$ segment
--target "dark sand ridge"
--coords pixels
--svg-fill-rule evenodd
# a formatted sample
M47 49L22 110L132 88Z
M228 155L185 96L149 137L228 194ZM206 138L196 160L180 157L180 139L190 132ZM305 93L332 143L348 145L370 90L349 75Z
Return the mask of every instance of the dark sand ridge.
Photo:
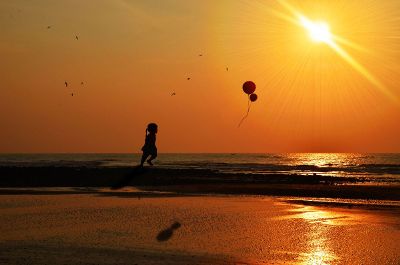
M155 191L169 191L184 194L202 194L206 193L223 194L241 194L287 196L344 198L393 200L400 201L400 184L396 183L389 185L367 185L364 178L356 177L344 177L320 175L272 174L234 174L222 173L210 170L192 169L177 169L155 168L148 169L130 168L107 168L85 167L0 167L0 187L4 188L9 187L110 187L116 190L126 186L134 186L142 190ZM3 189L0 193L17 192Z

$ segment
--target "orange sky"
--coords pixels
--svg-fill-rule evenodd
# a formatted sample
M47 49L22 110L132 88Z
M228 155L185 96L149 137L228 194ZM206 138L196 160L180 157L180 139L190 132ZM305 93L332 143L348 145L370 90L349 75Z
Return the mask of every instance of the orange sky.
M158 146L160 152L400 152L400 2L396 0L376 1L286 1L296 10L313 20L321 20L328 23L332 33L354 43L353 47L341 44L344 50L383 85L380 89L326 44L312 42L304 28L289 21L287 17L297 19L281 1L189 0L131 0L109 1L105 0L31 1L14 0L0 2L0 90L0 152L139 152L144 140L144 133L147 122L159 123ZM247 99L240 87L245 80L253 80L257 85L258 101L252 104L248 119L238 128L238 123L246 111ZM68 89L63 85L68 80ZM176 96L169 96L175 90Z

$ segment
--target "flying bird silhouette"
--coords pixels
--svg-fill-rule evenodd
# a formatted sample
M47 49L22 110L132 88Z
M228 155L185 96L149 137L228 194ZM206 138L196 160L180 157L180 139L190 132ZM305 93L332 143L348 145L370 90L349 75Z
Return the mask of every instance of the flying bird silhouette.
M76 40L80 39L78 37L78 36L75 36Z
M68 86L68 84L66 80L64 83L67 88Z
M171 96L175 96L176 94L174 91L171 95Z
M200 57L204 56L202 55L204 54L199 54Z
M228 67L226 67L226 71L228 71Z
M71 93L71 96L74 96L74 93Z
M192 78L188 77L187 80L190 80Z
M85 82L81 81L81 85L84 85L84 83Z
M50 24L48 27L47 25L47 29L51 29L51 28Z

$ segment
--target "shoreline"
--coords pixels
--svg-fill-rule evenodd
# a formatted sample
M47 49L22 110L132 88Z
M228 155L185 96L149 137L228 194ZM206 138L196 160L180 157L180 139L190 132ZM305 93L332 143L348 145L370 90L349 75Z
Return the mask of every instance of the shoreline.
M400 190L400 186L391 188L376 186L362 186L350 185L346 186L308 185L264 184L209 184L205 185L180 185L158 186L128 186L118 189L107 187L0 187L0 196L15 195L83 195L112 196L128 198L163 197L182 197L205 196L258 196L290 198L291 201L304 201L310 203L315 203L319 200L321 205L325 204L350 207L355 207L361 205L354 201L362 201L362 205L383 207L388 202L392 202L389 207L400 208L400 202L399 196Z
M183 194L212 194L284 196L351 199L388 200L400 201L400 183L384 185L377 182L372 185L357 177L344 177L320 175L274 174L228 174L205 169L182 169L125 167L121 168L64 167L0 167L0 188L17 188L64 187L87 188L92 187L112 189L116 191L125 187L135 187L145 191L153 191L172 192Z
M356 183L361 184L370 182L379 183L400 184L400 182L397 178L385 176L379 174L371 175L339 175L319 174L312 171L301 173L278 172L268 173L264 173L222 172L218 170L210 169L190 169L178 168L138 166L132 167L102 167L80 166L0 166L0 186L9 185L13 185L17 186L22 184L42 186L64 185L73 186L108 186L119 180L124 179L135 184L144 184L163 185L173 183L173 184L224 183L287 183L310 184L343 184Z
M159 188L161 187L128 187L118 190L108 188L90 187L12 187L4 188L0 187L0 198L5 198L9 196L85 196L89 196L132 199L161 198L189 198L199 197L244 198L256 198L275 199L282 202L295 205L312 206L326 208L360 209L369 210L387 211L400 214L400 200L382 199L345 198L319 197L292 195L276 195L252 193L234 193L198 192L188 189L184 192L181 187L173 189L166 187Z

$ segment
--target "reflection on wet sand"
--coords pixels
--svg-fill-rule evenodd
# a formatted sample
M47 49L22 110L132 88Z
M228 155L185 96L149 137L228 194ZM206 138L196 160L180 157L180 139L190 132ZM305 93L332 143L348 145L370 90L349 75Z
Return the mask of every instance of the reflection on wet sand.
M339 259L330 246L329 229L330 231L332 225L337 225L344 224L344 221L350 219L349 216L340 213L340 212L318 209L311 206L302 206L302 207L289 211L295 213L292 215L286 216L286 218L298 218L302 219L308 223L310 227L308 232L305 236L307 241L307 247L305 252L299 253L296 264L316 264L320 265L325 264L330 264L339 262Z
M308 235L308 251L305 253L300 253L298 260L303 264L330 264L335 261L338 261L338 258L329 246L329 241L327 237L327 232L328 228L326 226L316 225L313 229Z
M303 206L303 207L290 211L296 213L287 217L294 218L298 218L306 220L309 224L314 224L339 225L350 222L352 220L350 216L340 212L336 211L329 211L329 209L325 210L321 209L311 206Z

